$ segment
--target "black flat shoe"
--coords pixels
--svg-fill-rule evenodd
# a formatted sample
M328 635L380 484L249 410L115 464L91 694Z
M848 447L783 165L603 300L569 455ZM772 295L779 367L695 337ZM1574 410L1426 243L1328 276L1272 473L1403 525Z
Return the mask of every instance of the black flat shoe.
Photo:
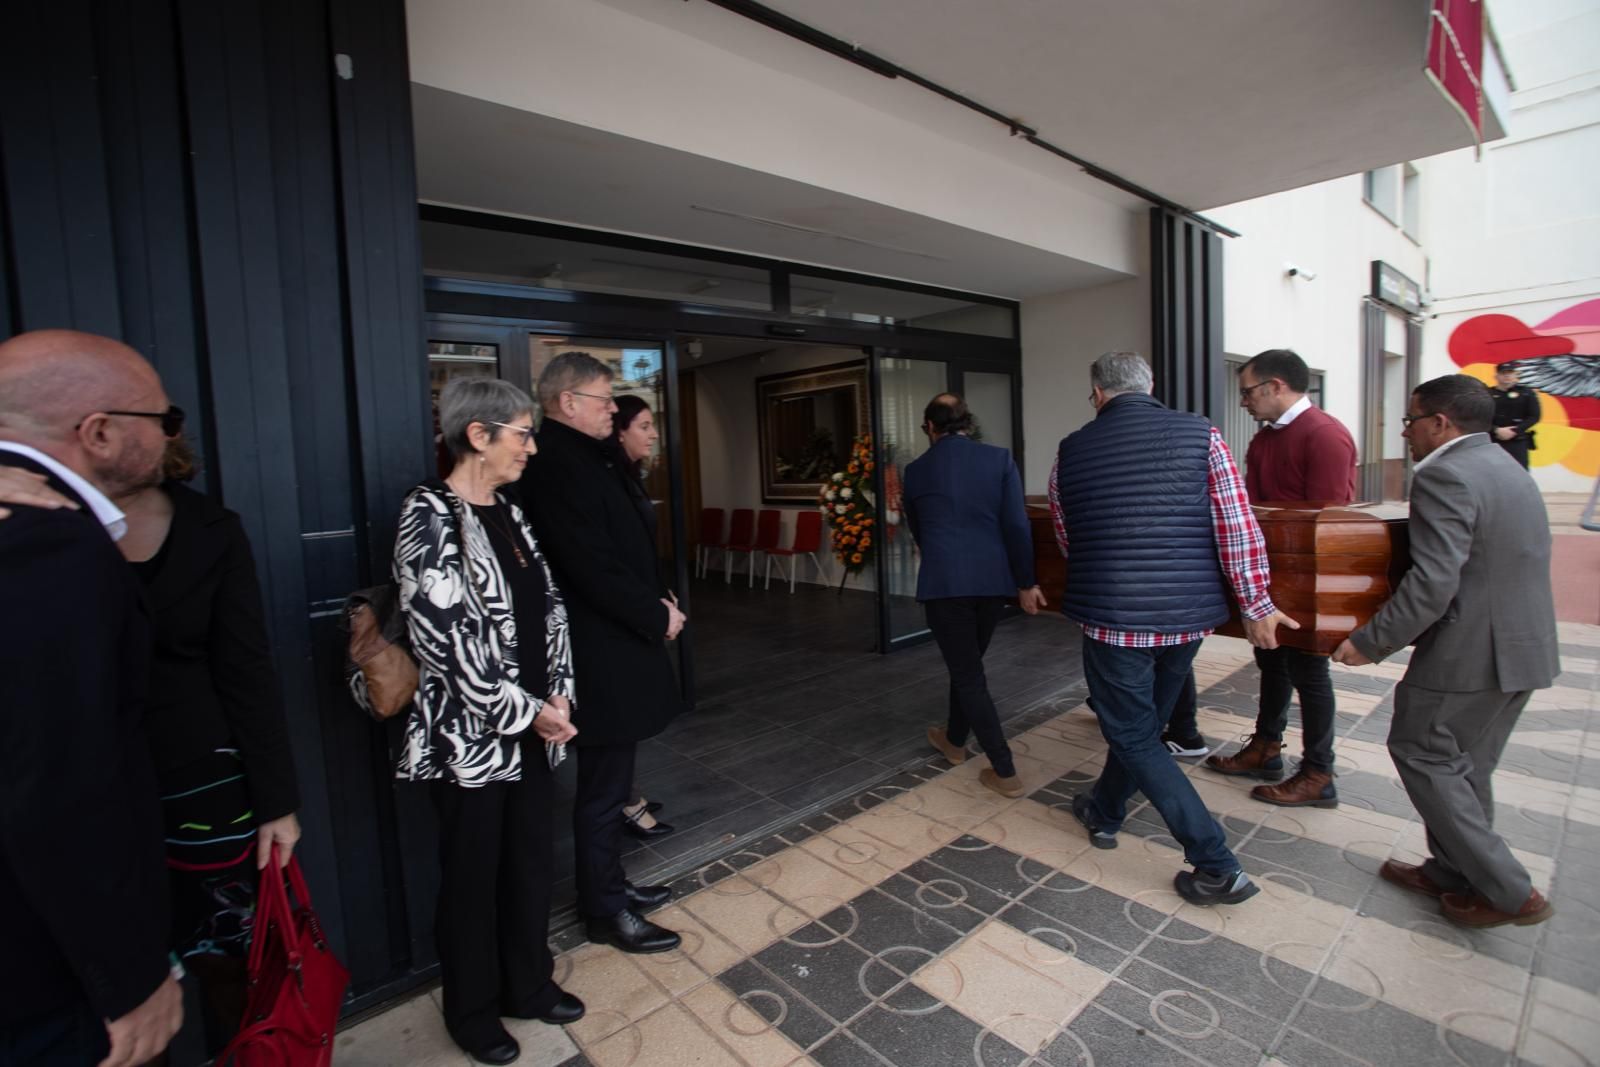
M647 813L654 814L662 810L664 804L659 801L648 801L644 809Z
M625 830L633 837L647 841L666 836L674 832L675 826L658 821L652 826L647 828L641 825L639 821L647 811L649 807L631 815L624 813Z
M584 1003L577 997L569 993L563 992L557 1002L545 1013L538 1017L540 1021L554 1025L568 1025L584 1017L586 1010Z
M586 931L589 942L612 945L625 952L637 954L647 954L671 951L681 944L681 936L649 921L630 909L624 909L611 918L586 920Z
M501 1067L514 1062L520 1057L521 1049L515 1039L507 1035L504 1040L478 1048L463 1048L475 1062Z
M671 899L672 891L668 886L648 886L640 887L629 882L624 885L629 908L639 912L661 906Z

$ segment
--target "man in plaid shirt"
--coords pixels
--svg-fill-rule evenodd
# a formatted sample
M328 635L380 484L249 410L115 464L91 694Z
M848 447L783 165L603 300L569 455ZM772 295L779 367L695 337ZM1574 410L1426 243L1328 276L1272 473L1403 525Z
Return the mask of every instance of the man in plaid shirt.
M1097 848L1114 848L1132 794L1142 791L1160 813L1196 870L1177 874L1174 887L1191 904L1239 903L1258 892L1226 844L1224 833L1160 738L1203 638L1229 617L1229 592L1240 606L1248 637L1258 647L1275 648L1278 624L1299 628L1270 601L1267 551L1236 466L1218 430L1200 415L1171 411L1150 395L1153 381L1149 365L1135 352L1113 352L1097 358L1090 372L1097 418L1062 442L1048 490L1058 543L1069 564L1063 612L1083 626L1083 655L1091 699L1108 747L1105 769L1091 792L1075 797L1072 810Z

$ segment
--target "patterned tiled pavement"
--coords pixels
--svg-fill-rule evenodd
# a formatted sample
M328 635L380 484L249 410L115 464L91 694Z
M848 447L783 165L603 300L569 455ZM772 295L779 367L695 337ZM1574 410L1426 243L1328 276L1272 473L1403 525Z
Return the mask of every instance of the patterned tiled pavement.
M1209 910L1186 905L1170 888L1182 856L1151 809L1136 811L1115 851L1093 851L1067 809L1071 797L1097 774L1104 748L1080 687L1048 695L1008 724L1027 796L1006 801L978 785L981 756L952 769L936 758L677 880L673 901L652 917L685 936L679 952L635 958L564 935L556 978L590 1005L587 1017L568 1029L508 1021L534 1067L777 1067L813 1063L829 1067L1273 1065L1304 1067L1600 1066L1600 726L1594 719L1600 628L1562 623L1563 676L1529 703L1495 779L1497 823L1557 910L1543 926L1471 932L1447 924L1430 901L1401 892L1375 876L1384 857L1419 861L1424 835L1382 745L1402 664L1334 672L1340 710L1338 809L1281 809L1251 801L1250 784L1192 767L1191 778L1264 892L1242 906ZM341 1034L336 1064L466 1064L443 1031L435 991ZM1256 672L1244 643L1212 637L1197 660L1204 732L1235 747L1254 719Z

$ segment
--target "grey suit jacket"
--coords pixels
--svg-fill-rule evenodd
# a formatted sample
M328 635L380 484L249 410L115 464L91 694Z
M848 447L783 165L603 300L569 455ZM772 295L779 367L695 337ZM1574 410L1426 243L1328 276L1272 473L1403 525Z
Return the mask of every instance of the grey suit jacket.
M1551 536L1543 500L1532 478L1502 449L1480 434L1464 439L1415 473L1409 523L1411 566L1393 597L1349 639L1366 656L1378 662L1414 642L1416 646L1404 679L1422 688L1453 692L1487 691L1517 692L1550 686L1560 668L1551 582Z

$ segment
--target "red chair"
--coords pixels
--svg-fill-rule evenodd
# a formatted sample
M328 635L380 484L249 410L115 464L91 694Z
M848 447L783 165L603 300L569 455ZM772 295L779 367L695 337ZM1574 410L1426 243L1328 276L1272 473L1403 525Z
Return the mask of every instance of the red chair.
M822 518L819 510L809 510L798 513L793 544L789 548L775 547L767 550L766 569L766 588L770 590L771 564L774 557L787 558L789 562L789 581L791 595L795 592L797 557L803 555L810 557L820 579L821 567L815 553L820 549L822 541Z
M740 508L732 511L730 529L727 540L711 547L719 549L723 552L725 563L729 570L729 575L725 580L731 583L731 558L730 551L737 545L747 545L752 542L755 523L755 514L752 509Z
M731 583L732 553L747 554L748 560L747 572L749 577L749 587L753 589L754 567L754 554L758 552L765 554L778 546L781 530L781 515L776 509L761 509L757 520L756 535L752 542L747 535L742 541L736 535L730 536L730 543L725 550L727 557L725 582ZM737 529L739 513L736 509L734 521Z
M699 542L696 548L696 576L704 579L710 551L726 549L726 542L722 541L725 513L723 508L702 508L701 513Z

